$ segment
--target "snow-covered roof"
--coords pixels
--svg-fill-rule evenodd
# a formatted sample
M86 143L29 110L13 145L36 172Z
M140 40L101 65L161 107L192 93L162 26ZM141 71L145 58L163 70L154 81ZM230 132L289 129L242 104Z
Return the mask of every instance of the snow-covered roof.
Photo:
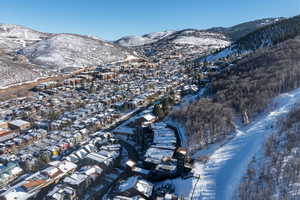
M30 123L26 121L22 120L12 120L14 121L10 121L9 124L19 127L26 125L29 125Z
M119 127L113 130L113 133L116 134L122 134L133 135L134 133L134 129L126 126L123 126Z
M174 153L174 150L163 149L151 147L147 149L145 156L146 158L148 157L153 159L160 160L158 161L162 160L163 157L168 157L172 158Z
M153 188L153 184L145 180L141 179L137 182L136 186L137 190L147 197L149 198L152 194Z
M147 120L147 121L151 121L156 119L156 117L152 114L148 113L148 114L143 115L143 118Z
M64 178L63 182L66 183L70 184L71 185L79 185L87 179L88 177L87 175L79 173L80 172L78 172L71 174L72 175L65 177L67 178Z

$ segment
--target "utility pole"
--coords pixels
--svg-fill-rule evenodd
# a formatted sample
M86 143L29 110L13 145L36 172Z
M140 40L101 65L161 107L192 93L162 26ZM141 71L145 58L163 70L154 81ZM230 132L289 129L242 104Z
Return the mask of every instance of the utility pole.
M200 179L200 175L199 174L195 176L193 176L197 178L197 181L194 186L191 198L191 200L193 200L195 189Z

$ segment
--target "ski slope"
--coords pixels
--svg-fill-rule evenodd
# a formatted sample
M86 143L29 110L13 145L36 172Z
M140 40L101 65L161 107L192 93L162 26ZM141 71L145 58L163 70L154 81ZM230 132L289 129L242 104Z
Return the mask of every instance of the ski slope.
M300 102L300 88L287 93L283 94L274 99L274 103L275 107L272 112L259 117L259 118L247 126L237 131L236 136L225 144L214 151L211 155L209 160L205 165L199 162L195 162L193 172L195 176L194 178L184 179L179 178L166 181L167 182L172 182L176 187L176 193L185 197L190 197L187 199L216 200L231 200L239 185L240 181L247 169L248 164L254 155L263 153L262 147L267 138L275 131L276 125L280 118L285 116L293 107L298 102ZM199 183L195 177L200 175Z

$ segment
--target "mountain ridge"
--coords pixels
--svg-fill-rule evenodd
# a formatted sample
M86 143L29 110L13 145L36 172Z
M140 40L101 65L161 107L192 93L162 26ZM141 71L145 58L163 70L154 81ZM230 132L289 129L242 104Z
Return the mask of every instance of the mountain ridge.
M238 24L233 26L227 27L213 27L205 30L215 32L222 33L226 35L232 39L234 41L235 41L252 32L257 29L274 23L281 20L285 19L287 18L282 17L279 17L275 18L266 18L249 21Z
M19 53L27 57L29 61L35 64L44 66L52 68L59 68L59 70L72 67L73 68L85 67L93 65L99 65L108 63L113 62L125 60L130 56L138 59L138 57L132 50L128 50L122 47L117 46L113 44L102 41L88 36L84 36L76 34L57 34L44 40L38 42L28 47L22 49L17 53Z
M238 40L234 42L228 47L224 48L213 54L196 59L196 61L202 61L206 60L208 61L212 61L228 57L237 54L244 54L255 51L260 48L274 45L283 41L287 39L296 37L300 32L300 15L289 18L283 19L269 25L261 27L254 31L244 36Z
M111 62L126 61L133 59L139 59L141 58L134 50L125 48L99 39L94 37L77 34L62 34L44 33L22 26L10 24L0 24L0 72L1 78L0 83L0 87L7 87L7 86L29 81L33 81L53 73L56 74L62 72L69 72L77 68L89 67L91 66L107 64Z
M26 68L30 70L38 68L38 70L51 72L68 71L83 67L95 65L103 65L111 62L126 61L133 59L145 58L155 62L161 59L166 60L173 58L178 58L182 60L193 59L209 54L213 52L231 45L233 41L229 36L224 33L219 33L216 31L199 30L190 28L177 31L169 30L170 31L155 32L142 35L147 40L142 40L142 45L132 46L121 45L115 42L108 42L96 37L84 35L68 33L47 33L38 31L22 26L11 24L6 24L0 23L0 57L13 66L11 70L8 65L4 65L0 66L0 74L8 72L13 73L13 69L18 70L25 64L32 67ZM19 81L15 80L9 83L16 83ZM33 70L32 74L37 74ZM26 77L36 77L30 75ZM24 80L21 76L19 80ZM31 78L26 78L27 81ZM19 60L23 61L19 63Z

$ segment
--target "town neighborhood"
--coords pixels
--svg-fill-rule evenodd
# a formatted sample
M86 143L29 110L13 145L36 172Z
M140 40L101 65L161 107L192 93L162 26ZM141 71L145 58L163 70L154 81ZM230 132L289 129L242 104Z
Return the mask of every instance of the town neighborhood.
M5 101L0 104L0 164L0 198L8 200L13 199L96 199L102 198L111 199L175 199L179 198L172 194L172 185L156 188L154 183L169 178L187 175L191 168L190 160L186 149L182 148L177 130L161 120L163 116L157 115L157 109L164 109L160 106L162 99L170 98L177 104L184 95L195 93L198 89L190 75L175 59L156 64L149 63L143 60L128 62L113 63L103 66L95 66L74 74L66 79L62 80L43 82L33 88L34 95Z

